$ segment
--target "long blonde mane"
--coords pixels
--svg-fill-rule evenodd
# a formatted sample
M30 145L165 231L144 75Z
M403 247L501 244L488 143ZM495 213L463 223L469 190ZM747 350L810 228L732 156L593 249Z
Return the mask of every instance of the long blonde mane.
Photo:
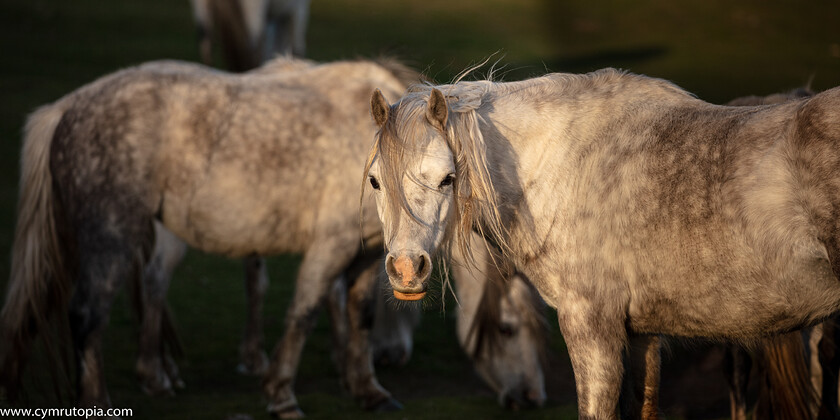
M477 111L486 98L493 83L488 81L477 81L438 86L422 84L412 86L399 102L391 106L388 120L377 133L365 170L366 177L374 160L379 157L382 170L380 176L388 196L387 223L394 223L400 219L396 216L402 211L413 217L402 188L402 180L408 164L433 138L426 134L434 130L424 116L432 89L439 89L445 96L448 112L447 122L444 130L437 132L444 137L453 156L456 170L454 185L454 222L449 223L444 247L449 250L453 239L462 253L472 262L472 255L469 250L470 234L474 230L498 247L504 255L508 254L507 233L502 224L495 190L491 180L486 155L486 145L480 127L483 120ZM391 226L393 232L397 226Z

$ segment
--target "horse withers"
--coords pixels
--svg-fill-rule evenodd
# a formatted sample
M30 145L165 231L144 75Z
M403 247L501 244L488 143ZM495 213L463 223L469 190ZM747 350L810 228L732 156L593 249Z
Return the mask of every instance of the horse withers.
M613 419L618 413L626 349L641 349L628 356L628 367L643 366L653 350L658 352L657 334L746 341L815 324L840 310L840 232L834 215L840 213L840 89L833 89L805 99L763 107L729 107L707 104L668 82L608 69L584 75L554 74L510 84L482 81L413 88L392 106L376 91L371 99L372 115L379 128L366 170L384 229L389 279L397 298L421 299L435 255L449 244L469 251L469 231L478 230L527 276L548 304L556 309L575 373L580 417ZM624 415L634 415L637 406L622 410Z

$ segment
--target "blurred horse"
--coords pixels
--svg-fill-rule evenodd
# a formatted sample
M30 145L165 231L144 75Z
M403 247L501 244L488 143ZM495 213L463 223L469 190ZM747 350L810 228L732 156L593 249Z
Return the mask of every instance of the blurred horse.
M12 271L6 302L1 315L4 350L0 363L3 385L10 397L16 396L31 341L54 314L68 313L77 366L78 404L84 407L109 406L100 344L114 295L126 279L142 274L153 248L156 220L190 246L208 252L235 257L287 253L303 253L293 300L287 313L283 337L275 348L263 386L269 401L269 411L280 416L301 415L292 387L300 354L319 309L339 276L348 278L347 315L367 313L375 289L375 270L382 251L381 228L375 221L359 222L359 209L346 204L358 201L359 178L374 130L363 98L376 86L384 86L394 97L406 86L388 67L370 62L341 62L322 65L279 59L247 74L235 75L181 62L153 62L107 75L34 112L28 120L22 154L21 190ZM370 362L369 323L350 317L342 372L353 396L367 409L394 409L400 405L379 385ZM374 212L373 201L364 198L362 207Z
M198 28L199 48L202 61L209 66L213 61L212 53L214 34L221 45L227 68L232 71L247 71L278 55L305 57L305 40L309 11L309 0L190 0L194 19Z
M453 262L453 277L458 300L456 311L458 339L481 376L498 394L500 404L508 408L541 406L545 399L542 356L545 345L545 330L542 312L543 304L534 290L519 275L503 276L489 262L481 271L469 269L456 258ZM175 337L163 299L174 269L185 254L186 245L156 222L156 246L141 287L148 289L140 309L142 323L137 371L144 391L150 394L173 394L173 387L184 387L170 351L181 349ZM420 311L415 306L397 305L377 293L375 313L370 337L374 360L379 363L401 365L407 363L412 351L414 330L420 320ZM261 314L263 298L268 282L266 269L260 258L252 257L246 265L246 278L248 302L248 315L240 351L240 373L262 374L269 363L262 348L263 339ZM327 302L332 321L334 338L339 343L346 339L346 311L342 289L339 285L338 294ZM386 279L380 275L380 282L384 287Z
M627 366L645 366L652 352L658 353L658 334L746 341L815 324L840 311L840 230L835 216L840 213L840 89L829 90L808 98L762 107L729 107L707 104L667 81L607 69L583 75L553 74L520 82L500 83L485 81L414 87L392 106L378 91L371 98L371 112L379 128L365 171L375 195L387 249L386 268L395 298L422 300L433 264L431 257L454 246L469 253L471 232L476 230L528 277L546 302L558 310L558 319L574 369L580 418L604 419L617 417L628 347ZM622 415L639 416L643 407L622 407Z

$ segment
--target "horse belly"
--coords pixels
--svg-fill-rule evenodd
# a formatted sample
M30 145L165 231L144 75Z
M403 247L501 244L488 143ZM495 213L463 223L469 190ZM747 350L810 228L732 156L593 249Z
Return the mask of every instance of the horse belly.
M163 221L166 226L191 246L202 251L236 257L254 254L267 255L303 252L308 231L305 227L311 225L305 212L301 215L283 204L287 200L278 200L270 195L249 194L219 194L225 189L207 189L197 193L191 197L178 198L169 196L164 199ZM290 202L294 202L294 197L289 197Z
M772 267L757 265L750 267L729 265L723 262L702 277L686 276L683 281L673 282L673 273L662 273L654 280L647 281L644 287L632 295L629 311L629 325L634 331L692 337L703 337L740 339L793 330L818 323L840 309L840 286L827 259L810 255L782 260Z

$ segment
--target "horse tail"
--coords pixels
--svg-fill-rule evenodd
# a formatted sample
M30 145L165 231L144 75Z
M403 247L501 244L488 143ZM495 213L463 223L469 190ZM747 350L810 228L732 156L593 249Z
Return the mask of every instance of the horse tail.
M209 0L209 8L210 19L213 24L221 44L228 69L237 72L243 72L258 67L261 63L261 58L258 49L259 45L254 45L247 27L244 11L240 0Z
M19 188L18 216L12 252L11 272L5 304L0 315L0 329L2 333L4 348L0 355L0 387L5 388L9 399L16 399L20 384L22 371L31 343L38 331L46 325L47 319L65 306L71 285L71 280L65 268L65 253L61 243L56 217L58 204L53 188L53 181L50 169L50 150L55 131L64 113L63 107L59 103L40 107L27 120L21 158L21 176ZM49 345L46 339L47 350L52 350Z
M761 352L760 361L763 372L761 387L753 418L758 419L805 419L814 418L818 400L817 394L813 387L806 359L803 341L800 332L792 332L777 337L766 339Z

